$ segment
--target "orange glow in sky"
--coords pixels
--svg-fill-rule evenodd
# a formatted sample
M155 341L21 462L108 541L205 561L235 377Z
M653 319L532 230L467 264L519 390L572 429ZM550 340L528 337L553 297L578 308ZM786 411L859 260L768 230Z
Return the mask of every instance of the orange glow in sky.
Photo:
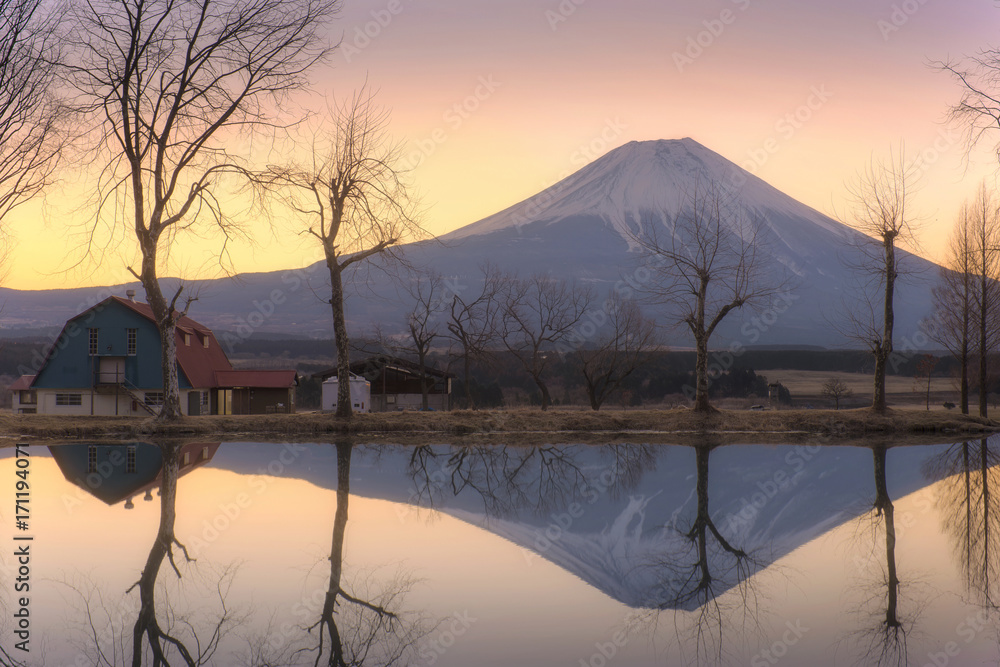
M992 143L1000 141L1000 130L970 154L958 129L946 123L947 110L961 95L956 83L930 63L960 58L999 43L1000 7L976 0L946 2L741 0L615 0L511 0L501 3L482 0L346 0L329 37L342 43L328 64L314 72L313 101L328 95L347 97L367 80L392 113L392 134L402 142L412 181L423 202L425 227L435 235L469 224L529 197L615 147L634 140L693 138L795 198L834 217L850 210L846 186L870 160L903 143L921 177L912 202L922 226L920 253L938 261L959 205L985 177L993 186L997 162ZM80 254L81 236L67 231L67 225L86 221L85 183L65 183L51 190L46 200L20 208L10 223L14 241L3 285L28 290L130 282L126 269L135 252L127 246L106 255L100 264L64 271ZM276 219L272 226L254 222L255 245L239 241L228 246L236 272L298 268L320 259L319 249L285 221ZM200 279L222 275L215 261L219 239L192 238L172 252L164 273Z

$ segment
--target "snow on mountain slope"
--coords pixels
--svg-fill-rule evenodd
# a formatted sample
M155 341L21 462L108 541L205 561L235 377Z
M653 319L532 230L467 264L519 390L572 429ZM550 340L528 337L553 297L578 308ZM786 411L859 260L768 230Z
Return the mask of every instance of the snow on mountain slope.
M614 150L537 195L494 215L445 235L443 239L449 241L490 233L512 227L517 228L534 221L552 222L578 216L599 216L626 240L636 221L652 213L665 221L685 207L694 193L705 193L713 188L720 188L723 199L737 201L749 210L759 212L767 222L769 213L809 223L841 239L849 238L854 231L793 199L690 138L679 140L632 142Z
M688 598L698 547L685 536L697 513L695 453L691 447L571 446L524 448L495 445L462 449L461 459L452 457L459 448L437 446L423 477L410 470L412 449L389 446L357 449L351 469L351 493L400 503L399 520L420 521L428 518L416 508L429 507L484 529L521 547L527 564L543 557L618 601L633 607L697 608L704 598ZM754 555L762 569L811 540L871 509L876 487L870 448L735 445L712 450L708 473L708 511L719 531L736 547ZM935 482L925 474L926 462L945 450L946 446L892 447L887 458L888 491L895 500ZM333 447L305 446L283 473L328 488L335 488L337 473ZM210 465L250 474L262 469L280 453L280 445L241 443L221 446ZM741 582L732 559L710 535L706 547L717 596ZM453 479L465 480L456 493Z

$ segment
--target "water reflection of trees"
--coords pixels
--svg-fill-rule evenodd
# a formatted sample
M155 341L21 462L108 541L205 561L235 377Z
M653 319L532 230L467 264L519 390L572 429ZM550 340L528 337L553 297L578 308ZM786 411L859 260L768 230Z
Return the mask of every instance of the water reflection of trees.
M966 588L976 601L986 607L997 608L1000 601L1000 478L1000 450L984 438L977 443L969 441L953 445L939 455L928 461L924 471L930 478L939 480L937 502L945 531L952 539L954 552L959 562Z
M568 503L596 493L614 498L636 486L643 474L655 468L656 449L650 445L613 444L600 447L569 445L519 446L495 445L440 447L426 445L413 447L408 462L408 474L413 482L413 492L408 502L425 507L438 507L449 498L465 493L480 497L486 515L492 517L510 517L526 512L540 514L564 508Z
M731 630L738 629L742 632L758 633L760 629L758 600L759 594L753 575L765 565L755 552L736 545L720 530L712 516L709 494L709 466L713 445L694 446L696 465L695 487L696 505L694 518L688 527L669 526L664 529L681 538L673 550L653 564L660 580L660 588L665 594L657 606L661 611L674 610L678 639L694 650L693 661L698 664L714 664L722 661ZM678 621L676 610L691 610L693 615L685 621Z
M900 610L900 599L901 585L896 562L896 536L895 507L887 487L887 459L888 445L881 443L872 446L875 496L870 511L860 521L871 527L872 553L879 551L880 544L884 544L884 558L878 559L881 576L877 581L864 583L868 593L867 611L873 622L855 631L853 638L865 664L874 665L907 665L908 636L915 622L915 617L901 615Z
M129 588L126 595L138 591L138 605L109 600L96 583L89 581L66 582L81 604L87 641L83 653L95 667L183 665L189 667L230 663L233 657L222 654L235 648L238 633L249 646L238 661L248 667L289 667L307 664L335 667L387 667L404 663L428 628L421 617L401 613L398 608L410 585L398 578L370 595L354 595L344 585L344 548L349 504L352 443L337 445L337 502L329 561L330 575L322 606L314 623L297 629L298 638L275 645L268 629L260 632L252 615L233 608L229 600L236 569L233 565L217 570L206 564L188 568L194 561L175 533L177 514L177 488L183 445L166 441L157 445L163 457L160 484L160 516L157 532L138 580ZM213 612L180 610L164 588L163 571L171 571L177 579L209 580L216 602Z
M349 509L351 464L354 446L350 441L336 444L337 462L337 498L330 557L330 573L323 605L315 622L306 628L306 633L317 638L311 644L291 651L289 664L297 664L294 659L300 655L314 655L313 666L346 667L364 666L385 667L406 663L418 641L429 631L424 620L417 615L403 613L399 609L409 588L408 582L399 579L392 581L371 597L364 599L349 592L344 581L344 548ZM276 665L277 661L271 658L257 662L262 667Z
M163 460L159 478L160 514L157 532L138 580L126 592L126 596L138 590L138 606L124 601L111 605L93 581L65 582L81 601L85 615L87 642L84 653L96 667L116 667L127 664L136 667L146 664L167 667L174 664L196 667L217 663L216 655L228 634L246 620L227 603L236 567L230 566L209 574L210 568L205 568L200 577L211 579L218 605L216 612L194 616L178 610L163 586L160 575L166 561L178 581L183 577L182 568L194 561L175 534L177 483L180 473L183 443L167 441L156 444ZM128 613L134 615L130 631L126 630Z

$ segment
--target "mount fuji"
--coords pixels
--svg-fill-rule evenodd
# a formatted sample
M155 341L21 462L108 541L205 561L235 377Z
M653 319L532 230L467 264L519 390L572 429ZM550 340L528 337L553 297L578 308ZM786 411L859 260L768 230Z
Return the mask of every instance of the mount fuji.
M848 320L843 308L861 295L864 279L848 267L858 264L862 234L790 197L692 139L633 142L617 148L539 194L498 213L432 240L411 244L402 250L414 266L432 268L449 278L457 290L475 289L482 262L490 261L502 269L524 275L543 273L589 285L602 297L617 286L641 287L648 278L642 268L642 256L629 233L645 225L670 225L692 192L710 187L760 221L768 275L788 279L791 286L780 307L768 313L740 312L731 314L713 339L713 346L747 345L849 345L837 325ZM201 298L191 316L218 330L236 331L254 317L253 330L263 333L293 332L320 337L330 337L329 306L317 298L325 292L325 267L320 263L297 271L242 274L239 281L223 279L200 283ZM80 310L79 306L99 293L121 293L132 284L107 288L27 292L0 290L5 328L57 326ZM389 280L374 271L347 304L348 324L358 333L379 322L384 330L403 329L407 307ZM931 290L938 267L921 257L900 251L908 275L896 285L896 333L907 338L918 332L920 320L930 314ZM282 303L267 305L277 289ZM683 337L669 343L684 346Z

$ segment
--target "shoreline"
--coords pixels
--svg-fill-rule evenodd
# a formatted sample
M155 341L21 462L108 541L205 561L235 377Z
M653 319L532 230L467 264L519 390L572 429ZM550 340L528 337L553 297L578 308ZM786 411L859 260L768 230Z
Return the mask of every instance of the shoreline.
M891 410L879 416L867 409L831 410L722 411L704 416L687 410L611 410L603 411L518 409L440 412L408 412L360 414L346 424L325 413L304 413L285 415L211 416L194 417L172 424L157 424L152 418L31 415L0 415L0 432L5 440L36 440L158 438L210 438L230 441L244 439L291 439L362 436L380 440L403 437L422 440L438 438L494 440L516 436L519 442L615 440L640 438L652 442L686 442L704 440L758 442L762 444L821 440L836 445L861 438L932 437L942 440L942 436L984 436L1000 431L1000 422L944 411Z

